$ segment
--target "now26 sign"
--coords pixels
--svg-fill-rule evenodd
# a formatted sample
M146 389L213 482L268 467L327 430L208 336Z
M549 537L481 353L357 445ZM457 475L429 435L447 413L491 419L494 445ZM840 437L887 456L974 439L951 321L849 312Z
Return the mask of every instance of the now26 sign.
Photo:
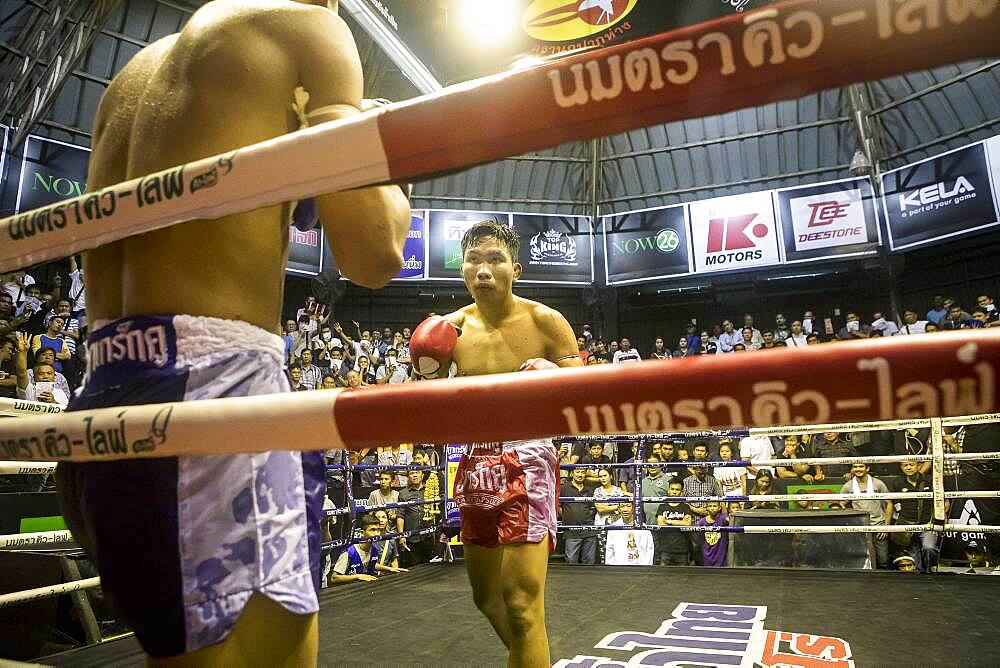
M27 211L54 203L67 198L81 195L86 189L86 179L90 150L62 142L29 135L25 142L19 177L16 206L16 212Z

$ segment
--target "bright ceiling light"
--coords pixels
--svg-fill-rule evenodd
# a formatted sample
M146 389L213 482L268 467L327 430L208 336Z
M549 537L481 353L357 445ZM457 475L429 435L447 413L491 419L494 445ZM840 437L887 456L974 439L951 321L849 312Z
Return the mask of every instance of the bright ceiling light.
M506 41L512 37L517 21L517 3L513 0L462 0L460 8L462 25L470 40L480 43L495 44Z

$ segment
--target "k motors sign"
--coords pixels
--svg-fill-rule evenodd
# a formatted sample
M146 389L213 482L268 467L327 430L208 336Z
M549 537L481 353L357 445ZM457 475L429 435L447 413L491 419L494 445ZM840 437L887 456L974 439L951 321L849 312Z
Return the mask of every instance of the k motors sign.
M882 174L883 203L892 249L898 250L925 244L997 225L998 217L984 143L980 142Z
M686 225L685 208L682 204L671 207L603 217L603 226L607 281L609 285L621 284L689 274L691 273Z
M715 198L688 204L695 273L757 268L779 263L780 257L771 191L767 191Z

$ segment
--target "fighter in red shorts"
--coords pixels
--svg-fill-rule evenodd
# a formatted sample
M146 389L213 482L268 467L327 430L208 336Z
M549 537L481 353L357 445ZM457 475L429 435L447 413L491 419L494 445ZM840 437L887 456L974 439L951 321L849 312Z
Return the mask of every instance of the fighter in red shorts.
M549 666L551 662L544 619L544 590L548 557L556 539L556 500L559 480L557 451L550 441L535 440L504 443L469 444L459 465L454 492L461 514L465 559L475 601L509 650L509 666ZM574 333L565 318L555 310L512 294L512 285L522 274L518 261L519 238L508 226L489 221L475 224L464 234L461 245L463 256L462 275L474 303L444 317L433 316L419 325L411 337L410 350L415 372L425 377L492 374L531 369L582 366ZM504 419L517 420L512 414Z

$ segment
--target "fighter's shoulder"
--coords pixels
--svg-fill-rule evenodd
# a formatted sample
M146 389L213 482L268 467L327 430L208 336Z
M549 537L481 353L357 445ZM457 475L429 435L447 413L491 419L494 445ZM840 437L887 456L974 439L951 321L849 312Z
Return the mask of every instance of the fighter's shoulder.
M541 303L527 299L518 297L517 299L518 307L528 314L539 328L547 332L569 324L564 316L558 311Z
M468 317L473 313L474 304L471 304L446 315L442 316L447 320L456 326L460 328L464 326Z
M93 126L94 134L100 134L100 130L109 114L120 113L124 99L141 95L153 71L162 61L164 55L177 41L179 34L175 33L161 38L143 48L125 64L123 68L115 75L103 93Z

